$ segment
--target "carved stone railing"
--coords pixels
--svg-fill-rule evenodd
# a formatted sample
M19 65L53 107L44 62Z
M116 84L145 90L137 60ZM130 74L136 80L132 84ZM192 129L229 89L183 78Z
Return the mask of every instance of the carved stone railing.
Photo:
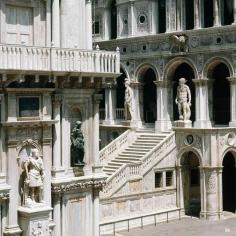
M103 192L101 193L101 197L105 198L111 196L121 188L125 183L129 181L132 176L132 180L135 177L139 178L143 176L148 171L155 166L157 162L161 160L166 154L175 148L175 136L173 131L170 135L169 135L164 139L153 149L149 152L141 159L139 163L131 164L124 164L117 173L108 178L106 186L103 188Z
M105 147L99 152L99 159L101 164L104 165L108 163L109 161L113 159L114 155L118 154L120 152L129 145L130 141L133 136L133 131L129 130L127 130Z
M116 120L125 120L125 109L123 108L117 108L116 111Z
M119 50L112 52L96 50L65 49L61 48L31 47L16 45L0 45L0 69L5 71L10 70L32 71L65 72L72 72L91 73L116 74L120 73L120 57Z

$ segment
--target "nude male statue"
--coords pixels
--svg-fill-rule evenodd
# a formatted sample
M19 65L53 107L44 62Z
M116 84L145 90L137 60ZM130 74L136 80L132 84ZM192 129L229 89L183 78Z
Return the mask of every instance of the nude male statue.
M125 118L126 120L131 119L132 121L133 117L133 113L134 111L133 104L133 92L130 86L130 82L129 79L126 78L125 81L125 100L124 104L125 112Z
M176 104L178 105L179 117L180 120L184 120L185 121L190 119L191 113L190 106L191 108L191 93L189 87L184 83L186 83L186 79L184 78L180 78L179 81L179 85L177 88L177 95L175 101Z

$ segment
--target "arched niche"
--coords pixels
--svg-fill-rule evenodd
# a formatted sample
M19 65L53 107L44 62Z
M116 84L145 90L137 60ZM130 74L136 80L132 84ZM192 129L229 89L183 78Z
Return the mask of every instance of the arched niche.
M142 119L145 123L155 123L157 116L157 97L155 81L157 81L157 74L155 70L152 66L146 65L147 66L140 67L140 68L137 73L138 81L142 84L142 88L140 91L139 98L141 115Z

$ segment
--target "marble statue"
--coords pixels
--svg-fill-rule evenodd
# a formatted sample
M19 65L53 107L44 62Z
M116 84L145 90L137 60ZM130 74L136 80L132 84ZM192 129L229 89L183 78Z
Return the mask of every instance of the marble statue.
M125 112L125 119L128 120L132 120L133 118L134 109L133 104L134 97L133 96L133 91L130 86L130 80L126 78L125 81L125 100L124 104Z
M81 124L83 124L79 121L77 121L74 128L73 129L71 135L71 150L72 166L84 166L84 164L85 164L83 160L84 158L84 139L83 134L81 130Z
M27 206L31 207L37 204L38 203L42 203L42 196L41 192L43 187L43 180L45 176L43 160L42 159L39 155L38 149L35 148L31 150L31 154L29 158L26 159L23 163L23 169L24 169L26 173L26 177L24 183L24 189L25 197L24 202L25 206Z
M188 52L188 48L187 41L188 40L187 36L183 35L177 36L179 35L172 35L170 36L172 43L171 52L173 52L173 49L176 48L178 49L177 52Z
M189 87L184 83L186 83L186 79L184 78L180 78L179 81L179 85L177 88L177 95L175 101L175 102L178 106L179 118L180 120L184 120L185 121L190 120L191 112L190 108L191 106L191 93Z

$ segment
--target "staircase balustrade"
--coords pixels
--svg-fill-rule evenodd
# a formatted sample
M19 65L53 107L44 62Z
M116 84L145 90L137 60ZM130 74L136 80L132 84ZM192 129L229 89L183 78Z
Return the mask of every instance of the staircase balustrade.
M104 188L102 194L101 192L101 197L104 198L112 196L119 189L127 182L129 181L131 177L141 177L151 169L156 164L158 160L160 160L170 151L175 147L175 137L174 132L172 132L159 143L155 148L150 151L141 159L139 163L129 164L123 164L123 165L118 171L118 172L111 176L107 179L107 184Z
M129 130L127 130L122 134L101 150L99 154L99 159L101 164L104 165L114 157L117 153L121 151L129 145L130 139L131 138L133 137L133 131Z

